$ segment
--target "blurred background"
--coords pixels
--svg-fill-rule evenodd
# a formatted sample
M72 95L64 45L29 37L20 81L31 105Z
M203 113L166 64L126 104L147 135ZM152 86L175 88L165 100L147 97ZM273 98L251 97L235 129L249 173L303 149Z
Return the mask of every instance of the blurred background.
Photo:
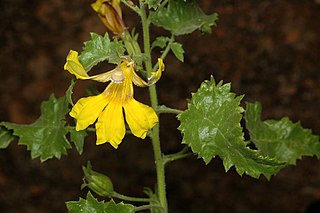
M185 63L180 63L171 55L165 60L166 68L164 75L157 85L160 103L183 110L187 105L186 99L191 98L191 92L196 92L201 82L213 75L217 81L232 82L232 90L239 95L245 94L244 101L258 101L262 103L264 119L278 119L286 115L295 122L300 120L303 127L312 129L314 134L320 135L320 37L320 0L284 0L280 1L268 0L218 0L212 1L198 0L199 4L207 14L215 12L219 14L218 26L212 30L212 34L203 36L199 33L176 38L185 45ZM57 0L1 0L0 5L0 38L1 42L0 55L0 120L26 124L34 122L40 116L40 105L43 100L47 100L53 92L59 97L64 94L72 78L70 74L62 69L69 49L81 51L82 43L90 38L89 32L105 33L106 29L90 7L91 0L75 0L71 1ZM0 150L0 212L12 213L19 212L31 213L38 212L67 212L64 202L77 199L86 195L88 189L80 190L83 175L81 167L90 159L93 169L107 174L113 181L115 189L121 193L143 196L143 186L153 188L155 183L155 173L152 147L150 142L127 136L119 148L115 150L108 144L100 146L95 146L95 135L91 134L86 140L83 154L79 155L75 149L69 150L67 156L42 163L37 159L31 160L30 155L25 146L19 146L15 140L6 150ZM232 169L226 173L219 158L214 159L207 167L201 159L194 157L167 165L167 187L170 212L231 213L253 213L304 212L314 202L320 199L320 161L313 157L307 157L297 161L297 165L288 167L268 181L263 177L256 179L245 176L241 177ZM176 129L179 124L173 115L161 115L161 133L163 150L167 153L172 153L181 149L181 135ZM140 23L135 14L123 7L126 25L141 31ZM78 82L74 96L75 100L84 95L86 87L94 84L102 91L106 85L89 82ZM137 100L148 103L148 90L135 89ZM157 29L151 31L153 37L165 31Z

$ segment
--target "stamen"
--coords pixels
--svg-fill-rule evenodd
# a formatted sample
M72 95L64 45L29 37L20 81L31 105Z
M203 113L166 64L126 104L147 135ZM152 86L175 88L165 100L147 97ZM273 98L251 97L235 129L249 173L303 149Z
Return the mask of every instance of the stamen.
M135 64L134 63L134 61L130 61L127 65L128 66Z
M124 75L121 69L117 69L112 73L111 77L111 81L114 83L118 84L123 82L124 80Z

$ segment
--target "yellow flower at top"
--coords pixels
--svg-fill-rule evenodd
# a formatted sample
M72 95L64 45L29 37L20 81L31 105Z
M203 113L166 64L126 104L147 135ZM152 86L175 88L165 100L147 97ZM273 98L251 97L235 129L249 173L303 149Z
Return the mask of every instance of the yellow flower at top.
M125 28L124 21L123 23L122 16L122 11L120 5L120 0L98 0L90 6L97 12L99 17L106 27L116 35L120 35L124 32Z
M161 73L164 69L164 65L161 59L158 60L159 68L157 72L152 73L153 75L148 79L152 82L147 83L136 74L134 70L134 62L128 57L124 57L121 63L113 70L97 75L89 76L78 59L78 52L71 50L69 51L64 69L75 75L79 79L89 79L101 82L112 81L103 92L96 96L81 98L73 107L69 115L77 120L76 129L78 131L85 129L97 120L95 125L97 138L96 144L102 144L108 142L115 148L120 144L125 135L126 131L124 117L133 135L142 139L146 137L148 130L154 127L158 122L158 118L154 110L150 107L137 101L133 98L134 92L133 87L133 83L138 86L147 86L154 83L160 78Z

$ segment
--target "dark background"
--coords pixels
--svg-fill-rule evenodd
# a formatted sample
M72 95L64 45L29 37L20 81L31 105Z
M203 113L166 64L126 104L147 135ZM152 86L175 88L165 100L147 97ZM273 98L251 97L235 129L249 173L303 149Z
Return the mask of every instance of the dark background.
M166 70L158 86L160 104L182 109L186 109L186 99L191 97L191 92L195 92L202 81L213 75L217 81L232 82L232 90L238 94L245 94L244 101L258 101L262 103L264 118L278 119L287 115L294 121L300 120L303 126L312 129L315 134L320 134L320 114L319 110L320 98L320 38L320 0L284 0L280 1L264 0L246 0L242 1L228 0L207 1L203 0L198 2L206 13L218 12L219 16L218 27L214 28L212 34L203 37L200 33L179 37L186 51L184 64L180 63L170 54L166 60ZM48 99L52 92L61 97L67 88L72 76L62 69L69 49L81 50L82 42L89 40L89 32L105 33L105 28L91 9L89 0L75 0L71 1L59 0L1 0L0 5L0 74L1 101L0 108L0 120L22 123L33 123L40 115L40 102ZM69 150L68 155L59 160L55 159L42 163L37 159L31 160L30 155L25 146L19 146L15 140L6 150L0 150L0 212L12 213L19 212L31 213L36 212L67 212L64 201L77 200L79 196L85 196L87 190L80 190L83 175L81 168L90 159L95 170L108 174L113 181L117 192L143 196L143 186L154 188L155 176L151 143L127 136L119 148L115 150L109 145L96 146L94 133L87 138L83 154L79 155L75 149ZM286 168L269 181L264 178L254 179L247 176L239 177L233 168L225 174L220 158L215 159L206 167L201 159L192 158L172 163L167 168L167 187L170 212L270 213L285 212L304 212L311 203L320 199L320 160L310 157L297 161L297 165ZM163 115L161 119L161 133L163 150L168 153L180 150L181 134L175 129L179 124L173 115ZM140 30L139 21L132 12L124 8L124 18L128 27ZM89 82L77 83L74 99L83 96L85 88L89 85L97 85L101 91L106 85ZM147 90L136 89L136 98L147 104L148 96ZM154 36L163 30L151 31Z

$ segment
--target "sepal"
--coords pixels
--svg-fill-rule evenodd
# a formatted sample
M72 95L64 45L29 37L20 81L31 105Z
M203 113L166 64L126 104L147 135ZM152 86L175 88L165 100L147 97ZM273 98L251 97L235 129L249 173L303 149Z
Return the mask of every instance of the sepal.
M84 179L84 183L82 184L81 189L85 188L83 187L87 187L89 188L97 194L101 196L108 197L110 197L114 191L113 190L113 185L111 179L107 176L100 173L92 170L92 167L90 161L88 161L87 166L83 166L83 171L85 176Z

